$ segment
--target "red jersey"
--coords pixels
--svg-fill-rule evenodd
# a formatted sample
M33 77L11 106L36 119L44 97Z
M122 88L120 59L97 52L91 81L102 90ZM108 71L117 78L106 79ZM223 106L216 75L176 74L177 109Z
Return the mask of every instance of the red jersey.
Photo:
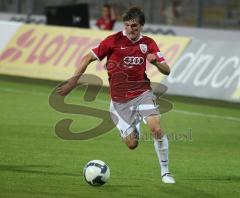
M150 81L145 73L146 69L146 58L148 53L157 54L159 62L164 61L164 60L157 45L154 40L146 36L141 36L137 41L133 41L127 37L124 31L111 35L105 39L96 47L92 49L92 53L93 53L99 61L107 57L107 61L106 66L109 78L110 90L111 97L113 101L118 102L125 102L134 98L138 96L147 90L151 89L150 85Z
M101 17L97 20L96 25L97 26L102 30L112 30L115 22L116 21L111 19L107 20L102 17Z

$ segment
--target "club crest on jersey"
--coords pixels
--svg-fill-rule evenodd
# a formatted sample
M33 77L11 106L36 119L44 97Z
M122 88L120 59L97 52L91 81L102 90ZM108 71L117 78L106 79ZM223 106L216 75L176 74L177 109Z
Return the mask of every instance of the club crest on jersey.
M148 49L146 44L141 44L139 45L140 47L141 52L145 54L146 53Z

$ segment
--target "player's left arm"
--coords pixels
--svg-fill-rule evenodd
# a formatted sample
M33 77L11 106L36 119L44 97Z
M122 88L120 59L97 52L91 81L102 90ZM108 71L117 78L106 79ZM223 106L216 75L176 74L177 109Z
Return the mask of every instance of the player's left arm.
M146 58L149 62L157 67L159 71L160 72L166 75L169 75L170 73L170 68L166 61L165 60L163 54L161 53L159 48L156 43L153 39L150 39L150 41L148 45L149 48L147 57Z
M151 53L147 55L147 59L149 62L157 67L159 71L160 72L166 75L169 75L170 73L170 68L168 64L166 63L165 59L157 54L153 54Z

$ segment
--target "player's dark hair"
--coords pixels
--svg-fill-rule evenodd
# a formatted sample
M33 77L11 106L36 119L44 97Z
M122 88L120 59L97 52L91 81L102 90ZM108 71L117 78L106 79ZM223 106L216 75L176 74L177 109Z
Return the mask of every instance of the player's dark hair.
M127 21L136 19L134 20L138 20L139 23L141 23L139 24L143 26L145 23L145 16L142 10L138 7L131 7L127 10L126 10L122 16L124 22Z
M104 4L103 7L110 9L111 7L111 5L109 4Z

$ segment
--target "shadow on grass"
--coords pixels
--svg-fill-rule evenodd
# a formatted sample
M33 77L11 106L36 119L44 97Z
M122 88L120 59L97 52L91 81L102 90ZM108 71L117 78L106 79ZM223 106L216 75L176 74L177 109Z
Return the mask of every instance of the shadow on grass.
M183 178L180 180L196 181L227 181L240 182L240 176L223 176L219 177L203 176L198 176L200 177Z
M54 166L44 165L0 165L0 172L6 172L4 171L13 172L23 173L36 174L45 175L62 176L68 176L77 177L82 176L79 174L68 173L60 172L52 172L44 170L41 170L45 168L50 168ZM37 168L39 170L34 170Z
M176 184L176 188L174 185L174 189L170 188L165 188L160 190L163 192L164 192L164 196L167 197L171 197L186 198L191 197L198 198L196 197L213 198L219 198L219 196L214 194L215 193L209 192L205 189L199 189L190 185L189 186Z

